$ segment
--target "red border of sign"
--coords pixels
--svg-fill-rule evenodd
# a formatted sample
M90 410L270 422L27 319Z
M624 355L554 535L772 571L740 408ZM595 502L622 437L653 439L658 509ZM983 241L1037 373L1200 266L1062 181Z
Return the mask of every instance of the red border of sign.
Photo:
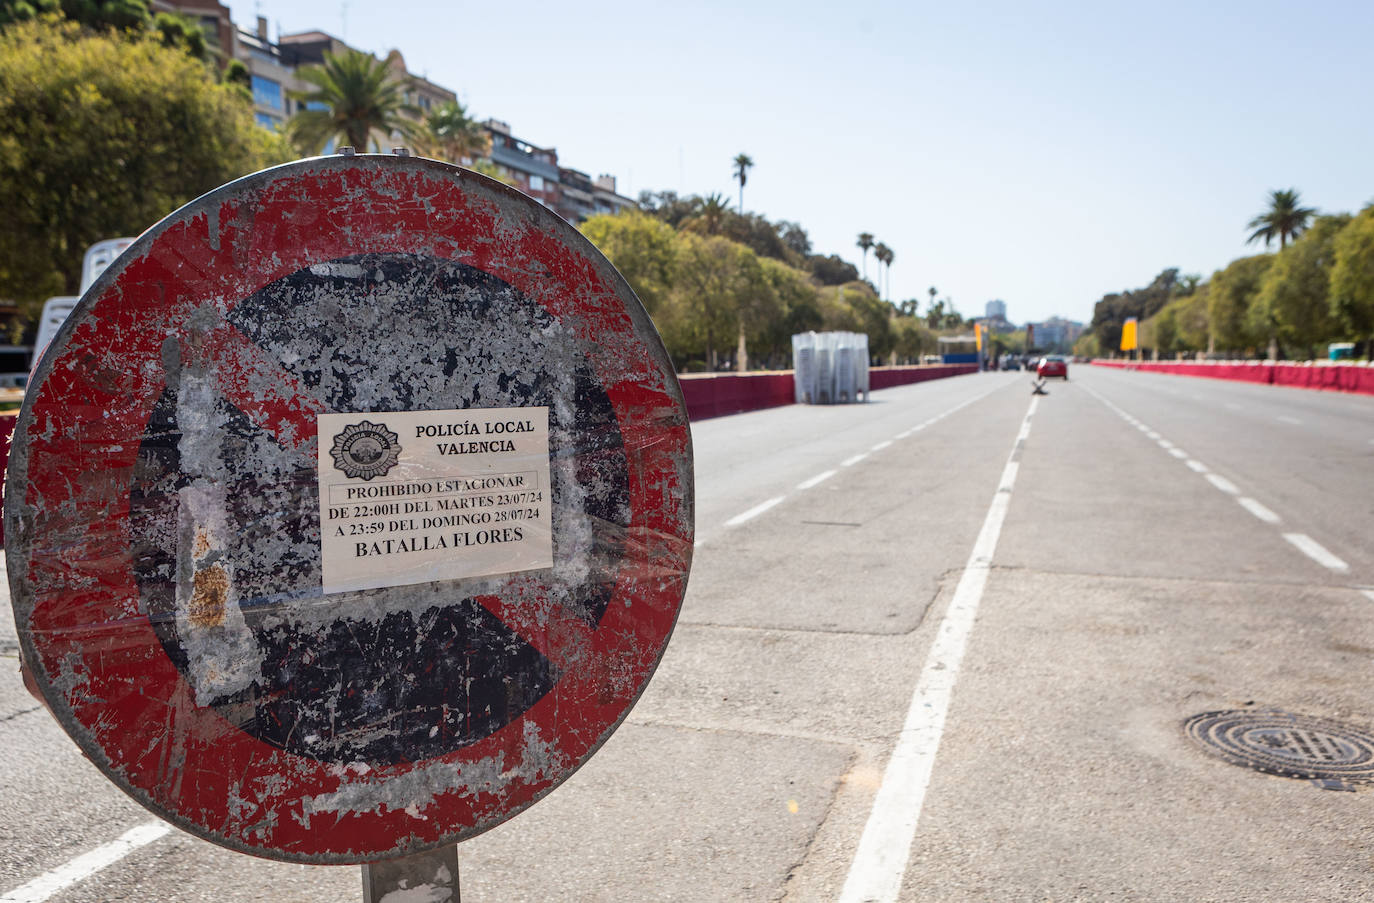
M671 634L686 586L692 543L690 440L685 406L666 355L625 282L571 227L505 186L433 161L369 156L304 160L233 182L178 211L143 236L89 294L48 353L22 415L15 479L28 481L23 518L11 511L11 526L27 556L27 573L10 575L31 606L25 652L42 667L44 690L55 713L102 770L148 807L199 835L245 852L298 862L355 862L412 852L481 833L531 804L575 771L615 729L646 685ZM460 261L501 278L541 304L586 346L618 419L627 455L631 520L614 595L594 632L572 619L542 624L547 654L579 647L581 657L547 695L517 720L486 739L436 759L356 773L274 748L232 727L215 709L195 707L189 687L166 656L140 604L129 559L128 488L141 433L163 387L160 348L168 334L185 340L192 308L212 304L221 316L262 286L314 263L367 252L419 253ZM306 802L361 782L381 782L425 766L462 769L495 762L512 779L443 793L417 814L381 806L366 812L308 815ZM262 398L258 418L291 418L292 398ZM518 599L483 601L519 619ZM548 758L536 756L527 731L551 744Z

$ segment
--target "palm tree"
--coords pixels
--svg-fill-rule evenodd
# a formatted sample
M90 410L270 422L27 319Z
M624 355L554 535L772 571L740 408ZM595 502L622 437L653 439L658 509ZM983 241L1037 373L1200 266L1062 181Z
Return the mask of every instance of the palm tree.
M859 234L857 244L863 251L863 278L867 279L866 272L866 259L868 252L874 245L874 236L870 233L864 232Z
M406 101L406 84L393 78L388 62L355 50L347 49L341 54L325 53L323 64L300 67L295 74L314 87L309 90L291 92L291 97L309 108L299 110L292 118L289 127L292 138L305 151L315 153L322 151L329 141L340 138L360 152L366 152L375 133L385 142L395 133L408 140L418 134L416 123L420 110Z
M885 243L879 242L875 247L874 251L875 257L879 263L885 268L889 266L894 256L892 251ZM885 282L883 274L888 270L880 270L880 274L878 278L880 291L879 293L881 299L885 294Z
M1307 228L1308 220L1318 212L1313 208L1299 207L1299 193L1294 189L1282 190L1271 190L1269 197L1270 205L1269 209L1251 220L1246 227L1255 230L1247 240L1247 244L1262 238L1267 249L1273 237L1279 237L1281 250L1286 247L1288 238L1297 238Z
M463 104L451 100L434 108L426 120L427 138L442 156L452 163L466 163L488 156L491 149L491 138L485 127L471 118Z
M927 289L930 299L930 303L933 307L938 292L937 287L932 286Z
M743 204L742 199L743 191L747 178L748 169L753 168L754 162L746 153L740 153L733 159L734 169L734 178L738 181L740 186L739 205L739 212L743 215Z
M697 214L684 223L684 228L710 236L718 235L722 229L725 216L728 212L728 201L725 196L718 193L712 193L700 201Z

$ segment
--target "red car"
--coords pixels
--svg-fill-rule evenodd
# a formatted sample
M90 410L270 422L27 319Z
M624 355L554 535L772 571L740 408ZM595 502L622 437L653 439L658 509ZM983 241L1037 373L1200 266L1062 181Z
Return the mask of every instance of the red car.
M1051 355L1041 359L1037 366L1037 376L1041 378L1060 377L1067 380L1068 376L1067 361L1063 356Z

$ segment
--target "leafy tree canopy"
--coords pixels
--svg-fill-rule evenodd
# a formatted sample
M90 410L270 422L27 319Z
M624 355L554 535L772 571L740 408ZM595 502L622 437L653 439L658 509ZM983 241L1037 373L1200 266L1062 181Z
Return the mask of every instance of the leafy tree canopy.
M1143 320L1154 315L1165 306L1174 295L1179 279L1177 268L1169 268L1158 274L1147 287L1104 295L1095 305L1091 329L1104 349L1119 349L1122 326L1127 318L1134 317Z
M1371 204L1342 229L1334 240L1329 299L1331 312L1351 337L1360 337L1365 343L1365 353L1374 357L1374 204Z
M16 300L30 317L47 296L76 293L83 251L97 240L139 233L181 205L236 177L291 158L290 150L278 137L254 124L251 102L236 89L216 83L208 68L179 51L165 47L154 34L113 31L86 32L75 22L32 21L13 23L0 33L0 170L0 206L7 218L7 228L0 231L0 296Z
M1320 216L1307 232L1275 256L1247 313L1247 328L1253 335L1277 340L1286 348L1300 348L1304 357L1312 357L1316 346L1336 332L1328 300L1330 293L1330 271L1336 237L1352 219L1349 215Z

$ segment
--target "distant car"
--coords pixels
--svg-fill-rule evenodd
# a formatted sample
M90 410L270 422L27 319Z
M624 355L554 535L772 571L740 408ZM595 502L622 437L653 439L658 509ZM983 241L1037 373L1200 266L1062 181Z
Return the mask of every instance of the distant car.
M1006 371L1019 371L1021 367L1020 361L1013 357L1008 356L1003 358L1002 363L1002 369Z
M1040 378L1059 377L1068 380L1068 367L1066 359L1059 355L1050 355L1041 359L1037 366L1036 372Z

